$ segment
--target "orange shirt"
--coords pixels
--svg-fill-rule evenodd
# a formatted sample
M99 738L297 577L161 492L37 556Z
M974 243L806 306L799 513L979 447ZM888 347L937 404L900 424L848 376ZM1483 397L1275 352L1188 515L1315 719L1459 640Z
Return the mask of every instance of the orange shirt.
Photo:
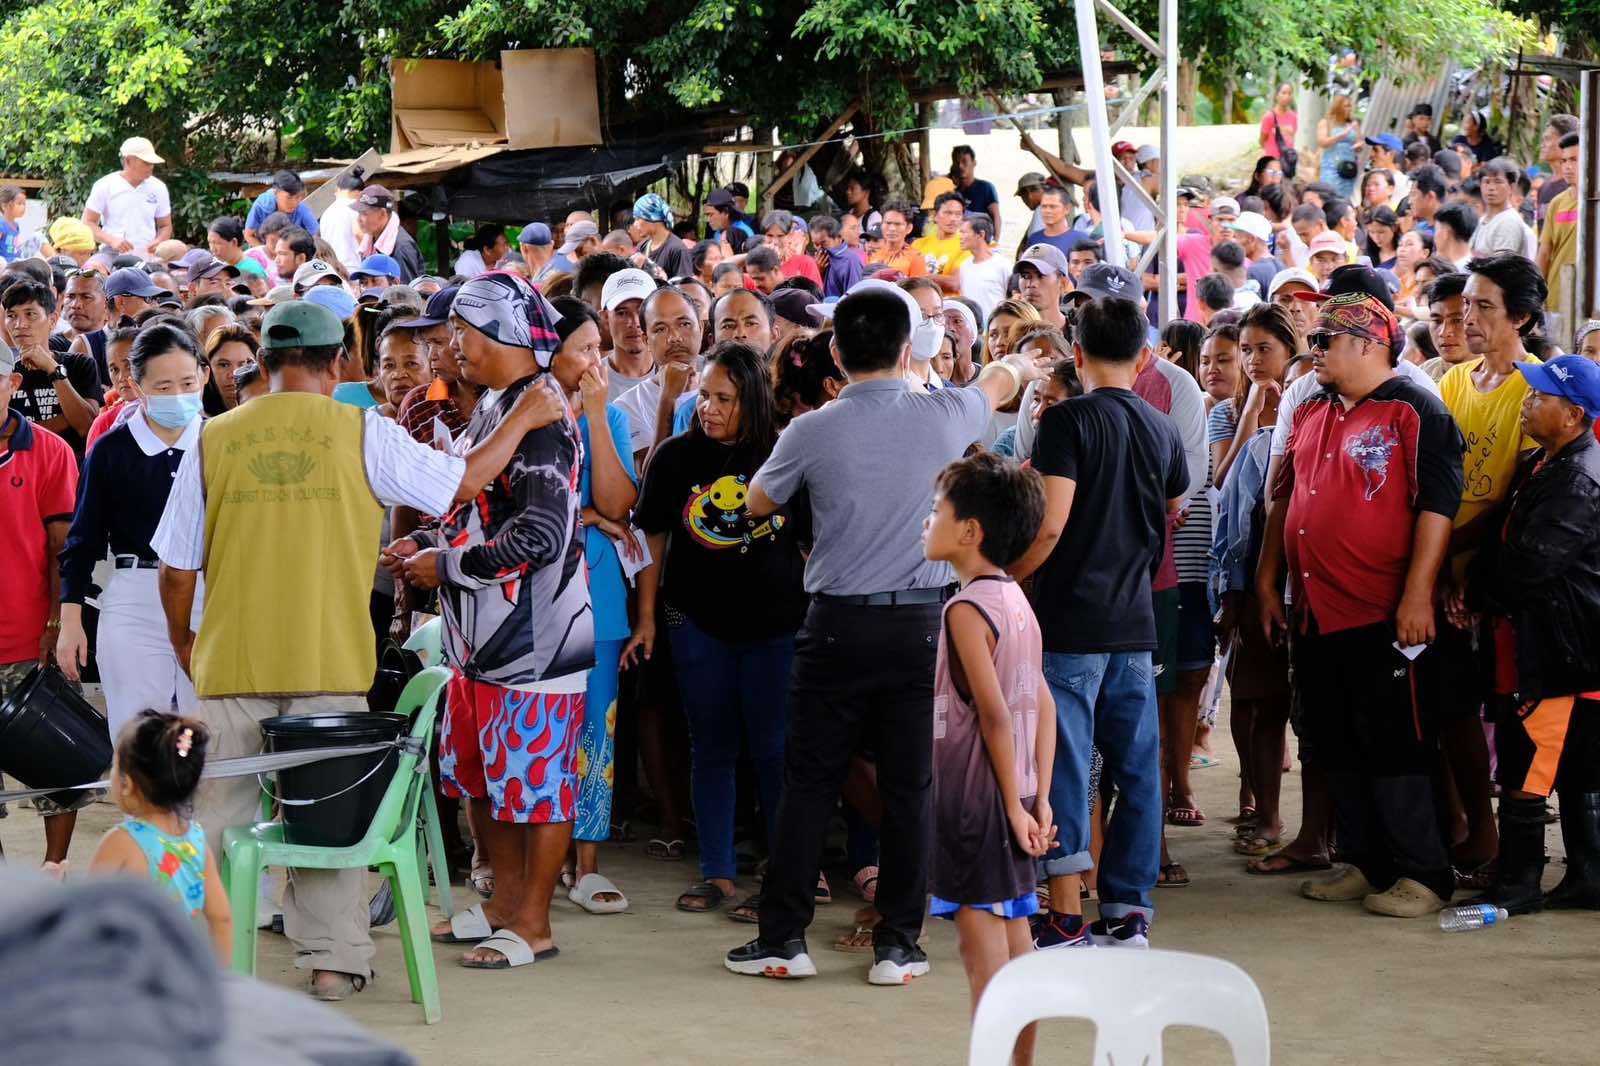
M869 260L868 265L896 270L908 277L924 276L928 273L925 255L906 244L897 254L889 254L886 250Z

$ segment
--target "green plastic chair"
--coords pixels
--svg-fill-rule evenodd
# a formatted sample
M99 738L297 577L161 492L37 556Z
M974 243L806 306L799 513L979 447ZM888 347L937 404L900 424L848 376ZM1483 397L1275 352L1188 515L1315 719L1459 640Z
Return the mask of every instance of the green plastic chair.
M402 750L392 779L362 840L346 848L288 844L281 821L227 828L222 836L226 861L224 875L234 922L232 969L240 974L254 976L256 957L256 908L260 872L267 866L332 870L374 867L388 878L396 903L398 922L413 1002L421 1003L426 1024L434 1024L443 1016L426 914L427 882L418 816L432 804L427 753L443 690L451 675L447 668L433 666L413 677L400 695L395 714L414 715L410 735L413 751ZM437 812L429 810L428 837L439 835ZM449 880L439 877L440 897L449 898ZM431 851L442 857L442 842Z

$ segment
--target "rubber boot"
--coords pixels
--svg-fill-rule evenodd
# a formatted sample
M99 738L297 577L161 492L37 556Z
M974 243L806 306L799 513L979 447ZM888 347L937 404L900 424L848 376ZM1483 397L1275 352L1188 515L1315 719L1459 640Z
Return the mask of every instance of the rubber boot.
M1505 909L1511 915L1534 913L1544 909L1545 902L1541 887L1541 879L1546 863L1544 843L1546 802L1543 798L1521 799L1505 796L1500 801L1498 818L1500 837L1497 879L1485 894L1472 902L1492 903Z
M1581 909L1600 910L1600 793L1590 792L1561 791L1560 796L1560 816L1562 837L1567 853L1566 873L1560 882L1545 898L1545 905L1552 909Z

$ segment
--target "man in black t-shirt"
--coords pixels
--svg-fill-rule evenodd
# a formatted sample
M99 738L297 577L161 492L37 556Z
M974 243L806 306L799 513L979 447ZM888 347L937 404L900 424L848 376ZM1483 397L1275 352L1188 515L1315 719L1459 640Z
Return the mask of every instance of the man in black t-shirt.
M20 357L17 366L23 382L11 399L10 408L65 438L81 459L86 434L99 409L100 381L93 360L88 356L55 349L56 344L70 343L63 337L58 340L49 332L55 319L56 299L50 287L27 278L19 278L6 287L0 300L5 312L5 333Z
M1158 875L1162 818L1157 707L1152 657L1157 637L1150 584L1162 559L1169 514L1178 509L1189 487L1183 443L1171 421L1133 392L1134 380L1151 356L1144 317L1137 303L1107 296L1083 305L1078 315L1074 355L1087 393L1044 412L1032 460L1046 484L1046 514L1037 539L1010 571L1019 580L1034 573L1034 601L1043 636L1044 672L1054 697L1060 734L1050 799L1060 828L1060 843L1046 856L1045 871L1051 882L1051 913L1037 934L1040 944L1099 943L1147 945L1152 891ZM1120 794L1102 853L1098 881L1100 919L1090 926L1058 907L1078 900L1073 878L1090 869L1088 783L1092 749L1098 747Z

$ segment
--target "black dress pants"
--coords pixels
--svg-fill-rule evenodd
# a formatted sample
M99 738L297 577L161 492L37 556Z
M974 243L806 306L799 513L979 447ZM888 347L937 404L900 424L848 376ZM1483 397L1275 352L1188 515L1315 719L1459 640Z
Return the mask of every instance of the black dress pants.
M942 604L883 607L848 606L815 600L798 635L790 689L784 784L760 911L760 938L773 946L803 935L814 915L814 893L826 830L852 756L863 741L875 753L883 815L876 905L883 917L874 933L875 944L914 947L921 928L930 865L933 682Z

